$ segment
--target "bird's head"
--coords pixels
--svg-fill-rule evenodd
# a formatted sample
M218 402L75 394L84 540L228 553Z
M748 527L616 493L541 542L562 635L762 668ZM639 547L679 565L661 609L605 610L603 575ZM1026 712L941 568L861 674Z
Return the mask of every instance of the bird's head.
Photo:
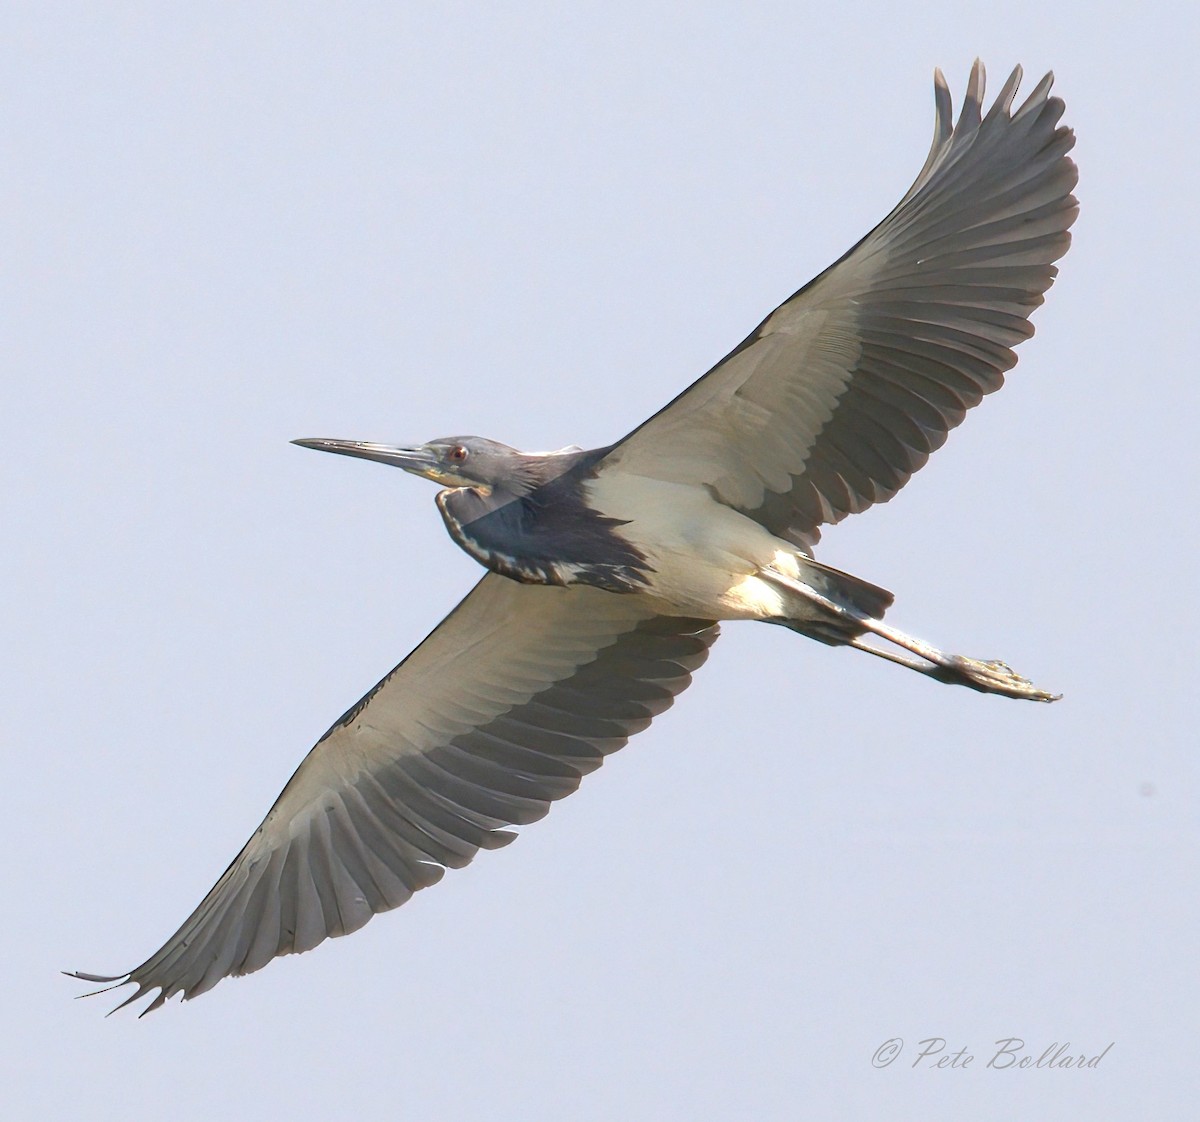
M398 467L449 488L469 487L488 493L496 489L522 493L538 482L531 471L531 461L536 459L498 442L477 436L456 436L436 439L420 446L408 447L367 442L331 439L297 439L292 442L303 447L371 460Z

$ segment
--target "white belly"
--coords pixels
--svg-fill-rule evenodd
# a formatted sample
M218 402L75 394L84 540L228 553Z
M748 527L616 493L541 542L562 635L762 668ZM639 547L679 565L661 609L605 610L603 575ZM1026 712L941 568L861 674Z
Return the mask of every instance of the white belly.
M755 574L767 565L793 578L798 572L796 548L776 537L750 519L714 501L704 488L613 472L585 484L590 503L605 514L626 522L617 532L642 552L653 569L650 592L677 613L720 619L765 619L786 615L781 591Z

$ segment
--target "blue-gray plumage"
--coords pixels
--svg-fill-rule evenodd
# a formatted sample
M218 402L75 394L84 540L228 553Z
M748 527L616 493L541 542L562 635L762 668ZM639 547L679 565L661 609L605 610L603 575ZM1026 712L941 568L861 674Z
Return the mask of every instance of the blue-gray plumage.
M157 989L147 1012L178 992L187 997L355 928L488 849L513 840L507 827L535 821L685 689L726 619L780 624L824 643L854 646L942 681L1019 699L1055 700L1004 665L948 654L883 622L892 594L812 558L820 527L890 498L1017 360L1011 348L1033 332L1028 319L1051 284L1075 217L1073 143L1048 74L1013 114L1019 67L983 116L983 69L977 62L955 127L945 82L937 73L935 138L926 165L896 209L844 257L771 313L742 344L672 402L612 447L531 455L476 436L451 437L410 448L342 440L301 440L299 445L388 463L441 484L437 504L453 541L490 571L431 635L326 733L304 760L257 831L183 926L146 962L117 978L78 973L85 980L137 985L130 1001Z

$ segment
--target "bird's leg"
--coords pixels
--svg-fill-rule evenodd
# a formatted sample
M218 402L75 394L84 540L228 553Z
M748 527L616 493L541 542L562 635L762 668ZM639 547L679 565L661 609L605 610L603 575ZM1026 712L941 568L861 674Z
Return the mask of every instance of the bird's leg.
M937 669L934 665L921 659L909 658L886 649L872 645L859 636L851 640L847 645L921 673L931 675L933 671Z
M896 653L870 645L860 637L851 640L850 646L903 666L940 681L967 686L980 691L1023 699L1049 702L1059 700L1061 696L1042 691L1002 662L978 660L943 652L889 627L889 635L882 636L893 642L900 642L901 635L906 642L912 642L936 654L937 660L910 659Z
M923 640L908 635L850 606L837 602L806 583L771 570L762 570L763 577L802 595L805 599L835 616L902 648L919 657L914 659L869 645L858 635L848 644L946 683L963 685L981 691L1022 699L1050 702L1061 698L1037 688L1002 662L978 660L944 652Z

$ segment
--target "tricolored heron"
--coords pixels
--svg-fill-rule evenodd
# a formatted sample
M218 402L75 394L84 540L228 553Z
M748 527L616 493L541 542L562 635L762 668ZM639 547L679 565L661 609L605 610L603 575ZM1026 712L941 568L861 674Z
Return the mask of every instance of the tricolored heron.
M925 167L896 208L846 255L773 311L736 349L662 410L610 447L530 455L479 437L452 437L408 448L340 440L300 440L297 444L396 465L443 485L436 501L452 538L489 571L434 632L331 728L305 758L256 832L182 927L146 962L120 977L75 974L84 980L137 985L128 1003L157 988L146 1013L179 992L184 998L355 929L475 857L514 839L507 827L532 822L673 702L718 636L718 620L775 622L828 644L854 646L945 681L1015 698L1055 700L1003 665L950 655L881 622L893 598L885 590L812 559L820 527L892 497L1016 361L1012 347L1034 332L1028 320L1052 282L1077 212L1071 131L1058 124L1064 109L1048 74L1014 114L1019 67L983 116L984 72L976 62L956 126L945 79L935 74L936 132Z

